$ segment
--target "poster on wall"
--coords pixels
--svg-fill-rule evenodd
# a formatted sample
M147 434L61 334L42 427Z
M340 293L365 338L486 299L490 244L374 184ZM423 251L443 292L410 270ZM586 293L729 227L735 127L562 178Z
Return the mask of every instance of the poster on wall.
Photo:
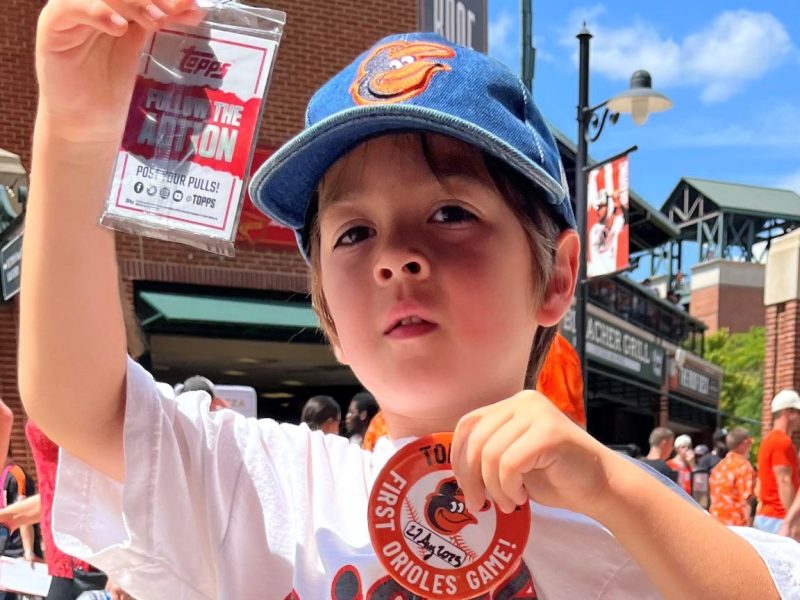
M629 265L629 226L628 222L629 202L629 159L627 155L597 166L588 172L587 215L587 277L595 277L609 274L626 269Z

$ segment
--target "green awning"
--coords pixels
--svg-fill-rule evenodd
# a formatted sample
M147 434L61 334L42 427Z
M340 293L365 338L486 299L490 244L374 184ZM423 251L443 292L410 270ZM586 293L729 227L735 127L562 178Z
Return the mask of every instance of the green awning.
M319 328L319 323L312 309L309 305L269 300L217 297L143 291L138 294L140 299L148 304L155 313L141 322L143 327L160 320L166 320L172 322L197 322L230 325L297 328Z

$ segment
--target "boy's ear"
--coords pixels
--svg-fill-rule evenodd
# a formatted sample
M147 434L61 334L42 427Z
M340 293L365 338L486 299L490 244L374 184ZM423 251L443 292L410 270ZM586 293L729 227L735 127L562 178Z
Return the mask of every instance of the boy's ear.
M536 316L539 326L548 327L558 324L566 313L573 299L577 279L580 248L580 241L576 230L564 230L556 240L556 250L551 278Z

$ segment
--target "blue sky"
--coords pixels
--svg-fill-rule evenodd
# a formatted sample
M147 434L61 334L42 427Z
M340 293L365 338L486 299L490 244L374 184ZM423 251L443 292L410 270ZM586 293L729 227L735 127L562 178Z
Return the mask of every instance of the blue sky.
M576 137L575 108L577 101L577 34L584 19L592 33L591 103L596 104L627 88L630 74L639 67L651 71L654 87L674 100L673 110L652 115L646 125L637 128L626 115L589 148L594 159L602 159L637 143L640 150L631 156L631 186L651 204L659 209L682 175L800 190L800 2L796 0L748 0L736 3L714 0L657 2L607 1L597 3L568 0L533 0L535 45L537 50L534 96L545 117L574 141ZM520 72L520 0L489 0L489 53Z

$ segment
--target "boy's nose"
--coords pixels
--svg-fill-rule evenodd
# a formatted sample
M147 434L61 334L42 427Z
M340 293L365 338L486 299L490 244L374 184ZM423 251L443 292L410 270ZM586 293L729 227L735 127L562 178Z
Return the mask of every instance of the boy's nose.
M374 273L377 282L382 284L390 282L399 278L410 278L422 280L426 279L429 275L430 271L430 266L428 261L422 254L412 251L406 251L401 253L395 252L386 252L379 262L375 265Z

